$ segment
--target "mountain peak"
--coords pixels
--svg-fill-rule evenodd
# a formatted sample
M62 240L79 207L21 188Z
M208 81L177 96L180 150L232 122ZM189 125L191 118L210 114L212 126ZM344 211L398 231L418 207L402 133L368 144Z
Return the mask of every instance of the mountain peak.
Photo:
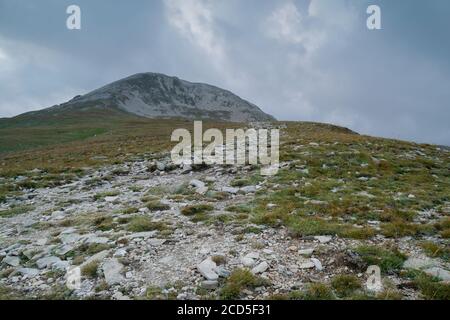
M113 108L143 117L154 118L180 118L200 120L215 120L236 122L269 121L276 120L271 116L265 113L257 106L239 97L231 92L208 84L191 82L159 73L146 72L148 73L138 73L109 84L84 95L78 96L67 102L55 107L58 111L78 109L82 110L94 108Z

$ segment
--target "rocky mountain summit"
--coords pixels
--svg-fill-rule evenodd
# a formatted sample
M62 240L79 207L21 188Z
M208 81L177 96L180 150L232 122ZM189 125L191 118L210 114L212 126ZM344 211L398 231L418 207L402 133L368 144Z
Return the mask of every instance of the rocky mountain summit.
M139 116L150 118L178 118L199 120L203 119L236 122L265 121L274 121L273 117L263 112L260 108L228 91L207 84L190 82L158 73L139 73L112 83L84 95L77 96L65 103L43 110L46 112L59 113L68 111L111 108Z

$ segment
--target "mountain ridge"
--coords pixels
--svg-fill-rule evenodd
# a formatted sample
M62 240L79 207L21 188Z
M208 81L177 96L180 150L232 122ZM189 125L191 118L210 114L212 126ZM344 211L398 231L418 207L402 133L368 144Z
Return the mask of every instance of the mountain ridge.
M44 117L69 112L111 110L115 113L123 113L136 116L155 119L160 118L177 118L194 120L208 120L234 122L275 121L274 117L265 113L257 106L241 98L230 91L204 83L189 82L180 78L159 73L146 72L135 74L108 84L83 95L78 95L66 102L47 108L22 114L12 118L2 118L0 123L4 123L11 119L19 120L31 117Z

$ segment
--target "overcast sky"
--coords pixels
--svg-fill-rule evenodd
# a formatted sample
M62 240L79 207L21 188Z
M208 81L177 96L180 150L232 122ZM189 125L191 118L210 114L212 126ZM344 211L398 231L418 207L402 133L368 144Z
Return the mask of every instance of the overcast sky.
M421 1L417 0L156 0L113 1L102 0L0 0L0 117L7 117L57 104L134 73L150 71L173 75L189 81L209 83L229 90L254 103L280 120L309 120L339 124L365 134L450 145L450 1L442 0ZM368 30L366 26L368 4L378 4L382 11L382 30ZM66 7L74 3L81 7L81 30L67 30L66 25Z

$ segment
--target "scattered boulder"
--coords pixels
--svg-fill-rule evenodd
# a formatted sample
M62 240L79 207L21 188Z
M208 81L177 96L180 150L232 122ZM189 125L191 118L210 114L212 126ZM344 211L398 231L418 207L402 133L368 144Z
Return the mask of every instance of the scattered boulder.
M16 267L20 265L20 261L19 257L15 256L8 256L4 258L2 262L8 264L9 266Z
M217 280L219 277L215 270L217 267L216 263L209 258L204 260L196 267L202 276L208 280Z
M418 270L426 268L431 268L436 266L436 262L433 260L429 258L423 257L410 257L403 263L403 268L408 269L418 269Z
M255 193L257 190L256 186L244 186L246 187L242 187L241 186L240 191L245 194L251 193Z
M330 242L332 239L332 237L330 236L316 236L313 238L323 244Z
M323 269L323 267L321 263L318 259L314 258L311 258L311 262L313 263L315 267L318 271L322 271Z
M299 265L299 268L302 269L310 269L315 267L315 266L314 262L309 259L307 260L302 260Z
M312 248L307 248L305 249L301 249L297 252L302 256L307 257L311 257L314 251L314 249Z
M17 269L17 272L23 275L30 277L34 277L38 275L40 271L38 269L30 268L21 268Z
M166 164L163 162L158 161L157 160L156 165L157 170L162 171L164 171L166 168Z
M204 280L206 281L202 281L201 286L204 289L209 290L213 290L217 288L218 286L218 281L216 280Z
M122 271L124 266L116 259L114 258L108 260L104 262L102 268L106 283L109 285L113 285L121 283L124 279L125 278L121 275L121 271Z
M199 180L195 179L191 180L189 184L191 185L189 186L192 186L196 188L201 188L205 187L205 183Z
M426 269L423 271L427 274L431 276L436 277L443 281L448 282L450 282L450 272L442 268L438 267L431 267L433 268Z
M222 190L222 192L224 192L232 194L237 194L239 190L238 188L230 187L224 187L220 190Z
M44 257L36 261L36 264L39 269L49 268L53 266L56 263L61 261L61 259L55 256L46 256L48 257Z
M251 267L255 265L255 260L252 258L245 256L240 259L241 263L246 267Z
M262 273L265 272L269 267L269 265L266 261L262 262L253 268L251 271L254 274Z

